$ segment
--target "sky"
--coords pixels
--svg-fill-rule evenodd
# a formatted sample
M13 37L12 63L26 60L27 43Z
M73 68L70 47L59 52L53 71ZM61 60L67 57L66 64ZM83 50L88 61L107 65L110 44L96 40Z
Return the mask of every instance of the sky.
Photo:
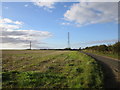
M32 42L32 48L34 49L53 48L64 48L68 47L67 40L68 42L68 31L70 34L70 44L71 48L77 48L81 47L83 48L89 46L104 44L108 45L117 42L118 38L118 8L117 3L113 2L3 2L2 5L2 14L0 20L0 30L2 31L2 35L0 37L2 38L2 42L0 42L2 45L2 49L28 49L30 41Z

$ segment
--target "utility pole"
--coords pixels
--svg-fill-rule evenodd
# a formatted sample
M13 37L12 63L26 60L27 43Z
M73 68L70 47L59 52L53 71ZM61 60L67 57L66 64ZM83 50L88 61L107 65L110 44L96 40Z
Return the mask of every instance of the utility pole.
M70 48L70 35L68 31L68 48Z
M31 40L30 42L30 51L31 49Z

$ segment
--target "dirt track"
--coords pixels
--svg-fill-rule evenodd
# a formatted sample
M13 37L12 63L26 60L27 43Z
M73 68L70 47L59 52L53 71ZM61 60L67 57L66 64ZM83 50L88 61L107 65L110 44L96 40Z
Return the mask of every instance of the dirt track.
M120 61L105 57L97 55L90 53L82 52L92 57L97 61L98 61L99 64L101 64L104 74L105 78L104 80L105 84L104 83L105 86L103 87L108 88L119 88L120 90Z

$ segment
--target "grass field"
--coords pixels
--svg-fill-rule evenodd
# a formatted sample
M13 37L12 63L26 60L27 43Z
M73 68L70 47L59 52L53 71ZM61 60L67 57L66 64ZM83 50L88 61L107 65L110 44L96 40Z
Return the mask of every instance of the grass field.
M106 51L107 52L102 52L90 50L83 50L83 51L95 54L103 56L105 56L119 60L120 60L119 53L115 53Z
M3 72L2 71L3 78L2 76L3 80L2 87L5 88L102 88L103 86L103 74L101 70L101 68L94 59L84 54L77 51L63 51L45 50L7 50L2 52L3 58L2 62Z

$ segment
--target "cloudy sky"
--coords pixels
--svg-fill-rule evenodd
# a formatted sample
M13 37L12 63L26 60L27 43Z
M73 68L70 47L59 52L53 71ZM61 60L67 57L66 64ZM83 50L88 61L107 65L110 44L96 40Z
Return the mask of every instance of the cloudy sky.
M2 42L2 48L5 49L18 49L29 48L29 42L32 41L32 48L63 48L67 47L67 33L70 32L70 44L72 48L76 48L89 46L103 44L111 44L116 42L118 38L118 4L114 2L62 2L56 2L52 1L54 2L7 2L2 3L2 15L0 19L0 30L2 31L2 35L0 35L2 39L1 44Z

